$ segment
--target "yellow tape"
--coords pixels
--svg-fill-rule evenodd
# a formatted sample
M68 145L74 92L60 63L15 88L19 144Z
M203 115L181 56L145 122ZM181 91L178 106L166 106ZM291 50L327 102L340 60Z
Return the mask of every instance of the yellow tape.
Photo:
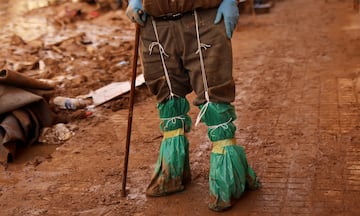
M183 128L179 128L179 129L169 131L165 131L163 137L163 139L166 139L182 135L184 135L184 130Z
M232 145L235 145L236 143L236 142L235 138L231 139L227 139L214 142L213 143L212 153L223 154L224 154L224 147Z

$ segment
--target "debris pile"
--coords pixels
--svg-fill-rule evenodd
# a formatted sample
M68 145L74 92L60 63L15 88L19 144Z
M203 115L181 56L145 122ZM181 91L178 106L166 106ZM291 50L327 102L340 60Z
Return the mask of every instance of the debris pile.
M0 69L5 73L16 74L18 78L23 79L20 87L16 83L10 82L0 88L4 91L0 91L1 103L0 108L9 107L4 99L9 88L19 88L27 94L34 94L35 99L27 103L23 103L1 112L0 123L4 123L8 115L18 117L13 113L18 109L22 109L33 102L42 101L42 105L49 108L54 121L36 125L36 131L32 129L29 133L23 127L24 135L13 142L16 147L20 143L25 146L32 143L31 139L25 136L34 136L35 140L42 134L39 141L51 144L58 144L69 139L74 135L74 131L67 126L62 124L89 117L95 112L94 108L110 101L118 101L115 106L109 106L105 108L114 107L113 111L127 107L127 96L118 97L130 91L127 88L130 77L130 63L132 56L134 27L128 20L118 2L116 7L109 1L51 1L49 5L41 5L41 13L26 2L26 8L33 9L27 12L16 13L12 11L0 37L2 48L0 55ZM11 144L2 145L1 141L9 143L7 138L10 130L1 124L0 131L0 147L3 151L1 161L5 161L15 155L15 147L5 148ZM35 88L29 93L23 89L30 81L39 84L48 84L52 86L51 90L40 88ZM78 101L80 96L87 103L80 106L70 106L72 101ZM30 119L31 122L41 121L41 119ZM73 110L82 109L80 113ZM121 85L126 88L117 89ZM141 69L138 70L141 79ZM25 95L23 98L32 98Z

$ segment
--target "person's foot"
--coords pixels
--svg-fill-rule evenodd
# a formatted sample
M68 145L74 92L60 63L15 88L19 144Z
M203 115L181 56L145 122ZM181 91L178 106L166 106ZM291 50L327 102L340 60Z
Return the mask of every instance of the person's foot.
M186 167L182 175L183 176L173 177L172 177L166 173L171 173L167 170L159 171L152 177L151 181L146 190L146 195L150 197L154 197L165 196L183 191L185 189L185 185L189 184L191 182L191 178L190 169Z
M152 197L158 197L170 195L175 193L182 192L185 188L186 187L182 186L176 189L168 190L161 189L159 186L155 186L157 187L152 187L147 189L146 194L147 196Z
M212 203L209 203L208 206L209 209L213 211L220 212L228 210L231 208L231 205L225 205L223 206Z

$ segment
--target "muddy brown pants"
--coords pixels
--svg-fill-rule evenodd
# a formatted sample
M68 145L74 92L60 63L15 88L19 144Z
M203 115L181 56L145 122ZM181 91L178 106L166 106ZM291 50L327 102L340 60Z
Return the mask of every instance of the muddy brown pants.
M164 102L169 98L170 94L169 88L166 81L163 67L160 55L160 46L154 46L151 53L149 49L153 43L157 41L152 21L154 19L159 37L159 41L165 52L164 60L168 71L173 93L177 96L184 97L194 90L197 96L194 102L195 105L200 105L206 102L204 94L204 84L201 72L199 54L197 53L198 47L195 18L193 12L188 12L179 19L175 20L160 21L149 16L145 25L141 30L140 45L141 43L140 52L145 80L151 92L156 96L159 103ZM217 9L197 10L198 18L200 42L208 47L202 49L207 80L209 97L211 102L222 103L231 103L234 99L235 91L234 82L232 76L232 51L231 42L226 35L224 23L214 24Z

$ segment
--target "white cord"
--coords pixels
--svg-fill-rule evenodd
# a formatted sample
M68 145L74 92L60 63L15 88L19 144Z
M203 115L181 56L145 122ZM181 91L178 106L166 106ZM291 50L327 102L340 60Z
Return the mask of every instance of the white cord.
M164 72L165 74L166 80L169 88L170 94L170 98L174 97L174 95L171 84L167 68L165 62L164 56L168 57L168 55L165 51L159 40L158 32L157 29L155 20L152 20L152 23L154 30L157 42L152 42L149 46L150 55L152 54L152 50L154 46L158 46L159 47L160 55Z
M201 109L197 117L195 124L195 126L197 126L201 120L201 119L205 114L207 110L208 106L210 102L208 91L208 87L207 80L204 63L202 51L202 48L205 48L205 50L210 47L212 46L208 45L207 45L200 42L199 24L198 17L196 10L194 12L196 28L196 32L198 48L196 52L196 54L199 54L201 70L203 81L205 98L207 102L204 105Z

